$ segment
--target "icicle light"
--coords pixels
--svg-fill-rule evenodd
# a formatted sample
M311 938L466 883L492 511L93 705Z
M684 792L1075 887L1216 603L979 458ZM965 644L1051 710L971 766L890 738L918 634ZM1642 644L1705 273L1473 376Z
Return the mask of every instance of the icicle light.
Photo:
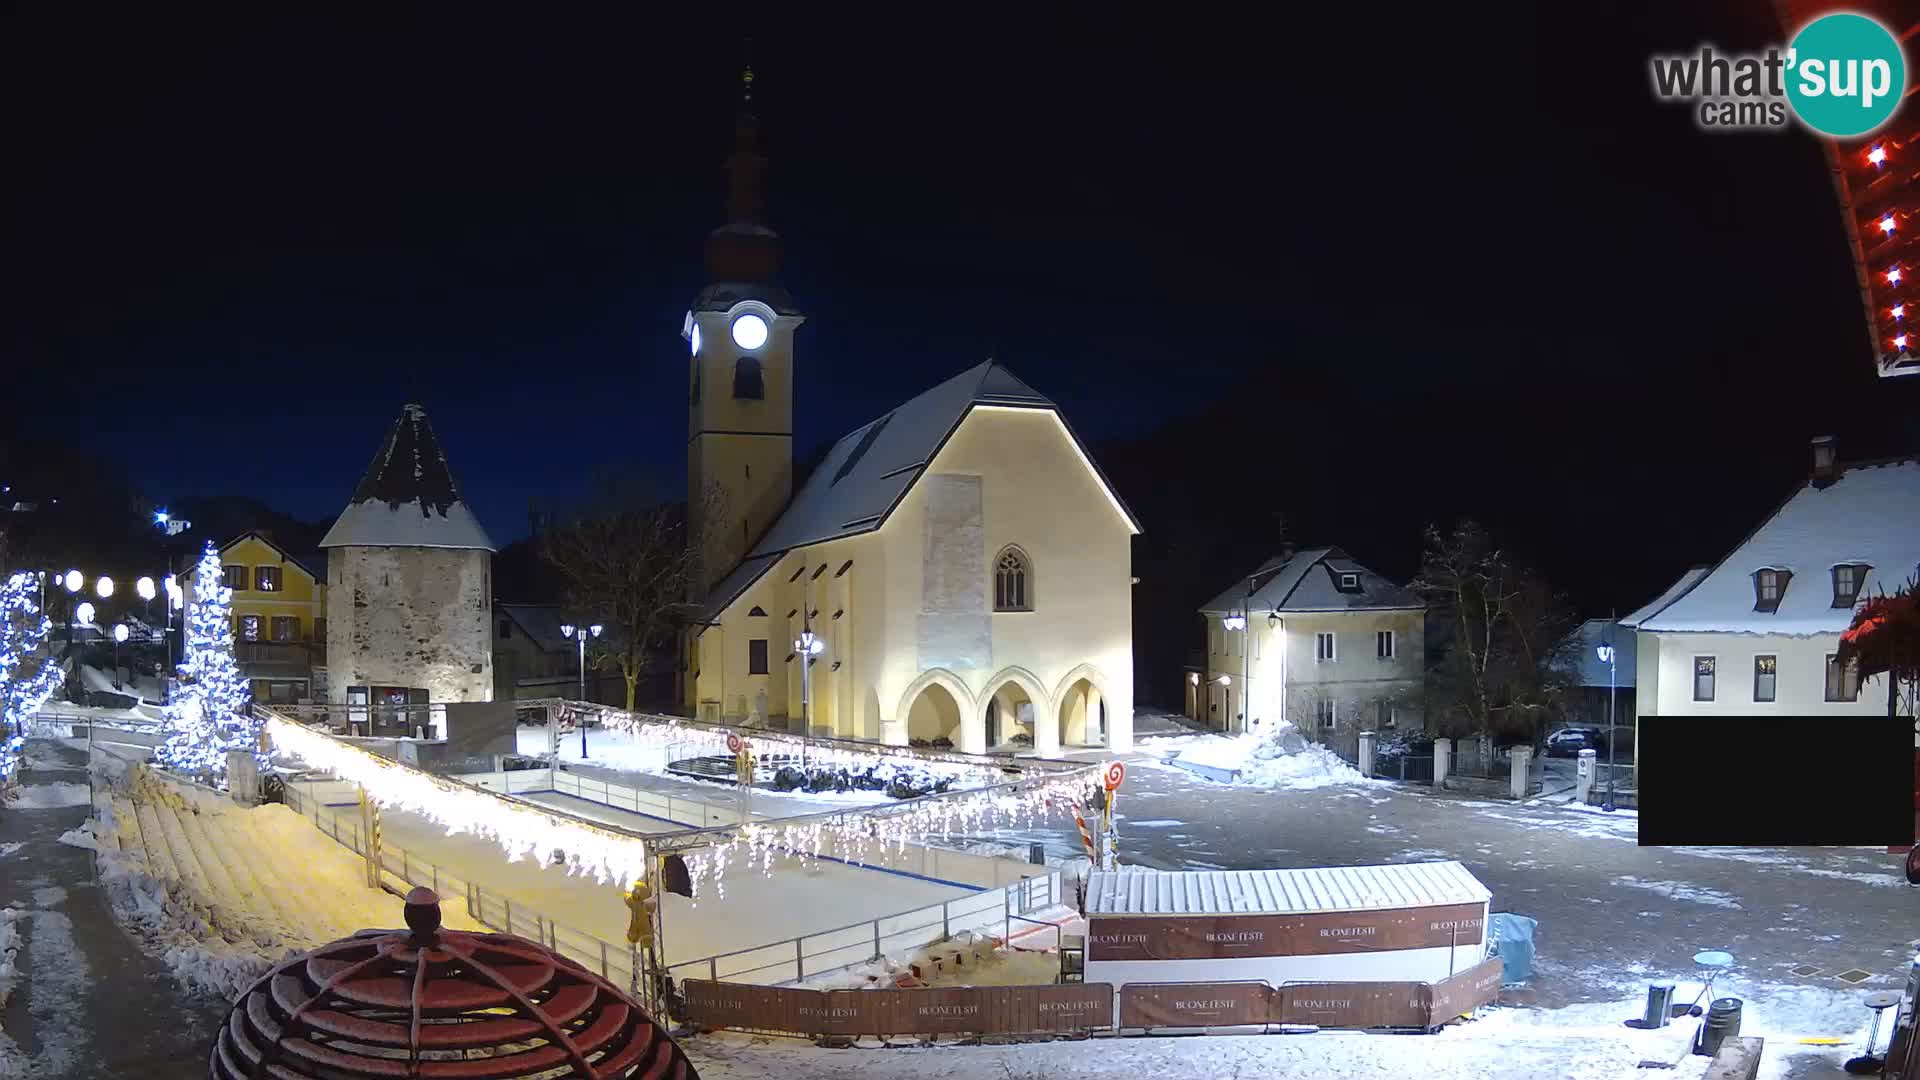
M480 789L438 778L342 742L326 734L270 715L265 726L276 750L364 788L371 799L384 807L417 813L445 828L448 836L467 832L492 839L506 852L509 862L530 857L545 866L563 858L569 871L624 888L645 876L647 848L641 838L600 828Z

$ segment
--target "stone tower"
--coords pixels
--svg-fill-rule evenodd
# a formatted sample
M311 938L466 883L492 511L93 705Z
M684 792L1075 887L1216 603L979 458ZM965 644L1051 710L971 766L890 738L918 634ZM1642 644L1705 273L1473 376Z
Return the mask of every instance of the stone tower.
M729 222L710 234L707 251L709 281L686 316L682 332L690 349L688 484L690 541L703 553L693 597L700 598L738 562L787 505L792 495L793 335L804 319L785 290L774 283L780 255L780 238L763 223L760 176L765 163L758 146L758 123L752 102L752 70L745 71L729 170Z
M409 403L393 425L344 511L320 543L328 555L327 636L330 703L388 704L403 692L410 703L482 702L493 699L490 623L492 544L459 494L445 456L422 407Z

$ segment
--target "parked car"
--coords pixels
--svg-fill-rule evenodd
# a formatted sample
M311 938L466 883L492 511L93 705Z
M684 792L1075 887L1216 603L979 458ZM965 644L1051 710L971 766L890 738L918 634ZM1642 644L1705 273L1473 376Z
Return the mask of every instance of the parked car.
M1580 750L1591 749L1603 754L1607 748L1607 733L1599 727L1566 727L1549 734L1545 741L1545 751L1548 756L1559 757L1575 757Z

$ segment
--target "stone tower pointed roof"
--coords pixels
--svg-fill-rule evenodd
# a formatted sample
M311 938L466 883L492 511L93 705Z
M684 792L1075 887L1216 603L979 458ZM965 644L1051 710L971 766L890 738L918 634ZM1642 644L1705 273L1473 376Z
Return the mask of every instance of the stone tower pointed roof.
M445 455L421 406L410 402L394 422L349 503L321 543L322 548L350 546L398 546L496 550L479 523L460 496Z

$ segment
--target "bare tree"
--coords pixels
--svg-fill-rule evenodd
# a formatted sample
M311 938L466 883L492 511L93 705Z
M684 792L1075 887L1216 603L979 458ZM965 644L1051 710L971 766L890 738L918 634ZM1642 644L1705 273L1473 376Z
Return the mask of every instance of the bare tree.
M1447 635L1444 653L1428 674L1428 702L1443 734L1524 734L1533 739L1560 704L1566 679L1554 662L1566 648L1575 621L1569 607L1537 572L1516 562L1474 521L1462 521L1449 533L1428 527L1421 573L1412 587L1425 597Z
M637 687L652 657L671 649L692 605L688 599L700 577L702 545L689 542L686 504L654 502L639 485L613 485L582 509L556 522L541 538L541 551L563 577L565 606L573 619L602 625L602 635L589 643L588 661L597 668L617 668L625 683L625 708L635 708ZM710 512L703 516L710 522L716 515Z

